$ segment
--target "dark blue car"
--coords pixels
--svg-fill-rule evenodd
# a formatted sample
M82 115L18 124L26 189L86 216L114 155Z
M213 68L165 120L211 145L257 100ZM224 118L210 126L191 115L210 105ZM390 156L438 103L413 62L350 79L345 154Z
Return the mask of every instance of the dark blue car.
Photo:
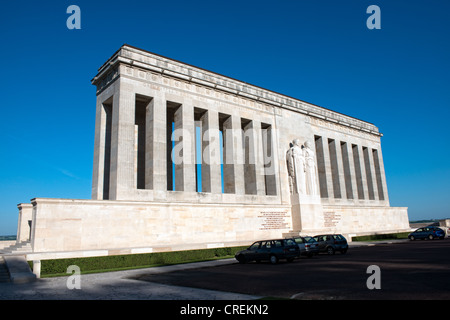
M441 229L437 227L431 226L426 227L420 228L409 234L408 237L410 240L423 239L427 239L431 240L437 238L442 240L445 236L445 232Z
M245 263L255 261L269 260L272 264L276 264L280 259L287 259L288 262L292 262L296 258L300 256L300 250L294 239L278 239L274 240L270 240L258 241L254 243L248 248L245 250L240 251L235 254L235 258L237 259L239 263Z

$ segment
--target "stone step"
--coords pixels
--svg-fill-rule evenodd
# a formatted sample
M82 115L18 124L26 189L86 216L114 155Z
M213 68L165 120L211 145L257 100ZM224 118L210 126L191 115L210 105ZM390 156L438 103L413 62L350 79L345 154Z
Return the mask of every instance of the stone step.
M0 256L0 283L9 282L10 282L10 275L8 269L4 260L2 256Z
M25 255L20 255L15 254L11 255L4 255L3 257L6 263L10 276L11 282L16 283L24 283L31 282L36 280L36 275L32 272L28 263L26 259Z
M15 244L0 250L1 253L7 254L16 253L16 252L20 253L27 252L31 252L32 250L30 242L26 241L22 241L24 242L17 243Z
M27 244L27 245L20 246L15 249L15 251L31 251L31 244Z

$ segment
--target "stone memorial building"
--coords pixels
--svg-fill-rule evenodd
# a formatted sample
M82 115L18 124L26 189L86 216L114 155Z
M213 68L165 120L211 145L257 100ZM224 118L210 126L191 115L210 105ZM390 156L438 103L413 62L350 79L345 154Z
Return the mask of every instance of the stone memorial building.
M39 260L48 257L62 257L136 253L244 245L258 239L283 237L296 234L342 233L347 236L409 230L407 208L390 206L380 139L382 135L375 125L325 108L124 44L99 69L92 81L97 91L94 162L91 200L35 198L28 204L19 204L18 242L29 241L33 252L29 259Z

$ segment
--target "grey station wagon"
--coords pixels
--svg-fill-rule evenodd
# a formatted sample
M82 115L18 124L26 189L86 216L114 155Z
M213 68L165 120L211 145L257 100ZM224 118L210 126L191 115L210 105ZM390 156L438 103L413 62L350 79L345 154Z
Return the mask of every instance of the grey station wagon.
M348 244L346 238L339 234L327 234L325 235L320 235L314 236L319 245L319 251L321 252L325 252L329 254L333 254L337 251L339 251L343 254L347 253L348 248Z

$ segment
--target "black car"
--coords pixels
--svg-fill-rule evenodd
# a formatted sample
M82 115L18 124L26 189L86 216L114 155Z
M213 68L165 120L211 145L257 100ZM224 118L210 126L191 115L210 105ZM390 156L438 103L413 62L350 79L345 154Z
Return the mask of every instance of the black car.
M296 258L300 256L300 250L294 239L288 239L282 239L268 240L258 241L254 243L249 247L245 250L240 251L236 253L235 258L241 263L245 263L253 261L259 262L263 260L269 260L272 264L276 264L280 259L286 259L290 262Z
M321 252L325 252L331 255L335 253L335 251L339 251L343 254L345 254L346 253L348 249L348 245L347 241L344 236L343 236L339 234L328 234L324 235L318 235L314 237L317 242L318 242L319 246L319 251Z

